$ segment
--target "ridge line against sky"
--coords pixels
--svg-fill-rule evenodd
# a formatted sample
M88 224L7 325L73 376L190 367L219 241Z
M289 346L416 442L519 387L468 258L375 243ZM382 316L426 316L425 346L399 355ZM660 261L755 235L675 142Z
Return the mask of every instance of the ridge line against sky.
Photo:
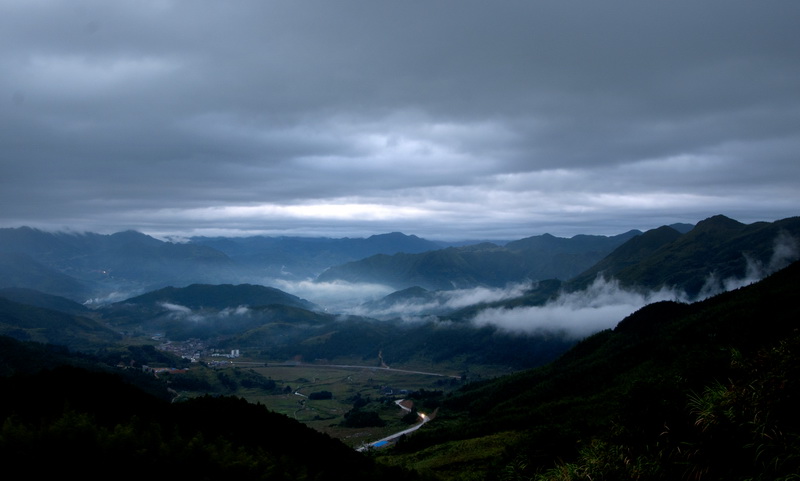
M233 3L179 0L106 1L8 0L0 5L0 225L108 233L131 229L157 236L226 235L288 235L354 237L398 231L434 240L513 239L546 233L564 237L580 234L612 235L723 214L744 223L782 219L800 214L800 2L732 0L641 2L630 0L551 2L489 2L444 0L431 2L241 0Z

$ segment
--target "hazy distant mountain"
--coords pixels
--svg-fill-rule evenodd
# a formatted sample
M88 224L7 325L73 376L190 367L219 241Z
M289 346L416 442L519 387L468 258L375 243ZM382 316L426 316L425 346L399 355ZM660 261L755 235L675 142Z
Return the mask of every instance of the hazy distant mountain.
M240 237L194 237L190 239L193 244L208 246L224 253L237 262L243 270L260 276L290 279L303 279L316 276L328 267L371 256L376 254L419 253L441 248L439 244L415 236L395 232L362 238L288 237L268 237L262 236Z
M668 226L681 233L686 233L693 229L695 226L694 224L682 223L674 223L676 224L671 224Z
M572 280L569 284L574 288L579 288L592 282L598 275L618 279L623 285L638 286L654 289L662 287L676 287L693 297L703 292L714 293L729 287L756 280L800 257L800 217L794 217L772 222L761 222L745 224L721 215L717 215L701 221L694 228L683 234L665 226L647 232L623 244L601 261Z
M138 232L129 231L108 235L89 233L52 233L26 227L0 229L0 277L3 287L27 287L85 302L88 293L115 290L144 290L169 285L180 285L195 282L218 282L234 272L234 262L223 253L206 246L165 242Z
M560 238L547 234L510 242L503 247L490 243L448 248L417 254L378 255L330 268L317 277L317 281L321 282L338 280L387 284L398 289L419 286L431 290L438 290L484 286L502 287L510 283L553 278L567 279L576 275L594 264L622 243L640 234L640 231L630 231L613 237L580 235L570 238Z
M430 291L424 288L417 286L408 288L404 289L392 293L379 299L366 302L361 306L368 311L378 311L394 309L397 305L411 302L416 303L435 303L437 299L436 291Z
M29 288L76 300L84 300L92 294L88 283L84 283L73 277L36 261L28 254L17 252L0 252L0 287L7 288Z

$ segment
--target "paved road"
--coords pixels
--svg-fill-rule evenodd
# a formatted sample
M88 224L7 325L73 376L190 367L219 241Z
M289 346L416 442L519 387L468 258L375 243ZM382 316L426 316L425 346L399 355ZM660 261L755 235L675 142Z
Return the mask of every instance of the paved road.
M407 434L414 432L432 419L426 415L421 413L420 416L422 420L418 423L409 428L368 444L358 447L356 451L363 451L373 447L380 446L388 442ZM400 403L404 400L398 400L394 402L402 409L410 412L411 410Z

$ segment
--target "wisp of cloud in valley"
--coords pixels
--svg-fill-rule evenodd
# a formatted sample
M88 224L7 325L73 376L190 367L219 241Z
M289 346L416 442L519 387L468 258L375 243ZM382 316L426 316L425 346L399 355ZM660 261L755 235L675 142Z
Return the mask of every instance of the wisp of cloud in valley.
M525 333L552 332L561 333L573 338L582 338L604 329L612 328L622 319L648 304L661 301L692 302L702 300L722 292L733 290L754 283L787 266L800 257L800 245L797 239L781 231L774 242L772 256L765 265L743 254L747 265L746 274L742 277L718 278L713 272L709 274L703 287L697 296L690 296L678 289L666 287L656 290L620 286L619 281L598 276L590 286L583 290L562 293L555 299L541 306L530 306L514 308L490 308L479 311L471 321L476 325L492 325L508 331Z

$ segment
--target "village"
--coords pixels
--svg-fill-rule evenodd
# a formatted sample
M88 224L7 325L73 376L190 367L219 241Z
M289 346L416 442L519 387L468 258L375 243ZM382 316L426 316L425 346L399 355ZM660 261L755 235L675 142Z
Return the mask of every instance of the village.
M170 353L195 363L203 360L210 365L217 365L230 364L224 359L235 359L241 356L240 349L225 350L221 349L210 349L204 341L197 339L190 339L186 341L171 341L167 340L161 343L157 348L162 351ZM154 337L154 339L164 339L159 337ZM210 361L207 358L217 358Z

